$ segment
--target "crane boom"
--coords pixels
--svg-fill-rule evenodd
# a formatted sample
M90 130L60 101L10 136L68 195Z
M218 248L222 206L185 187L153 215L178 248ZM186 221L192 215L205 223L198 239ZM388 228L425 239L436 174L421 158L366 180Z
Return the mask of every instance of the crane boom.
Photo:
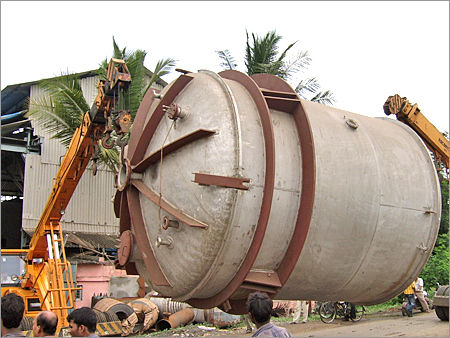
M91 110L85 113L80 126L76 129L54 181L52 190L31 239L27 250L17 249L2 249L2 254L17 255L25 255L25 273L21 280L20 287L2 287L2 295L7 292L16 292L24 298L26 304L27 299L39 299L42 310L50 310L56 313L58 317L58 329L68 325L67 321L68 309L74 307L74 291L78 289L74 285L72 278L71 267L66 258L60 221L73 194L90 160L94 159L94 175L96 171L96 158L92 157L98 151L98 142L103 138L102 144L112 147L111 143L105 142L105 134L109 140L113 126L120 137L129 130L131 119L130 112L125 110L114 111L116 105L127 90L131 81L131 77L125 62L119 59L111 59L107 71L107 80L98 82L98 93ZM31 311L26 307L25 315L36 316L36 311Z
M443 163L448 170L449 166L449 142L445 137L421 112L417 104L412 105L407 99L406 97L400 97L397 93L393 96L389 96L383 107L386 115L394 114L398 120L406 124L416 131L430 150L435 156L435 158Z

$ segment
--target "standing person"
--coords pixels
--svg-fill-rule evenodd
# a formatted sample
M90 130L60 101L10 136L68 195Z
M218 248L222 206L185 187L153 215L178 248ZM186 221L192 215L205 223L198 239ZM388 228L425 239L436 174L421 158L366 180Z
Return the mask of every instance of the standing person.
M247 307L250 319L256 326L256 332L251 336L254 337L262 336L279 337L291 337L290 333L284 328L276 326L270 322L271 314L272 314L273 302L267 294L258 292L249 294L247 301Z
M90 308L86 307L82 307L73 311L68 315L67 319L69 323L69 334L73 337L100 337L95 334L97 322L96 313Z
M422 278L418 277L417 277L414 283L415 285L415 294L419 301L422 306L422 309L427 312L431 312L430 311L427 301L425 299L424 291L423 289L424 283Z
M34 337L49 337L54 336L57 328L58 322L58 318L56 314L50 311L42 311L33 319L33 333Z
M20 329L20 324L23 318L25 307L24 301L21 297L14 293L10 293L1 297L1 335L4 337L24 337L24 335Z
M415 282L414 281L404 290L404 294L406 301L406 307L407 315L410 317L414 316L412 311L414 307L415 304L414 295Z
M302 323L306 323L308 318L309 304L309 302L307 301L301 301L297 300L296 304L296 308L294 313L293 322L292 320L291 324L299 324L299 320L301 316L303 317L302 322Z

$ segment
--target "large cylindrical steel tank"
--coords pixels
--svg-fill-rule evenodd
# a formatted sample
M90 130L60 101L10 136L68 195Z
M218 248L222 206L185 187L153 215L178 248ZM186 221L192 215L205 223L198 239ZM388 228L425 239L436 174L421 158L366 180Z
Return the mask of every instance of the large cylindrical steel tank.
M199 308L219 307L230 313L244 313L247 294L258 289L277 299L343 300L367 305L383 302L401 293L420 272L429 257L437 236L441 212L439 184L432 158L420 138L404 124L388 118L372 118L301 99L287 83L273 75L258 74L251 77L236 71L225 71L218 74L208 71L183 74L158 94L151 90L145 95L134 122L129 142L125 149L122 169L118 177L118 192L115 199L115 211L120 220L121 240L117 261L131 273L138 273L160 294Z

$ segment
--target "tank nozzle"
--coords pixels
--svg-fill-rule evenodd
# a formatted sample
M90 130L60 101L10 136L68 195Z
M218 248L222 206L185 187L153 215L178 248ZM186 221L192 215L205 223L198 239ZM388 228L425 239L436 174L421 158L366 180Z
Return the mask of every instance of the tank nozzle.
M169 236L165 239L163 239L163 238L159 236L157 237L156 246L159 247L162 245L167 246L169 248L173 248L173 239Z

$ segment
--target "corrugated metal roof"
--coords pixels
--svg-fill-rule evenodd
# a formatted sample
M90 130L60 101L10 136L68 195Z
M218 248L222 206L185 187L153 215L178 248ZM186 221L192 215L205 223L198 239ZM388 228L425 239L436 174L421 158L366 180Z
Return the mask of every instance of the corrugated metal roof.
M43 79L39 80L23 83L6 86L1 92L1 115L10 114L27 108L26 105L26 99L30 94L30 90L31 86L38 84ZM97 76L97 70L91 70L83 72L73 74L81 79L94 76ZM160 78L156 83L160 86L165 87L168 83ZM153 74L151 71L144 67L147 74L150 78Z
M97 250L106 249L117 249L119 245L119 235L107 234L90 233L80 232L64 232L64 236L68 235L65 244L66 247L81 247L89 249Z
M92 264L109 265L114 264L114 257L105 251L105 249L111 250L112 249L117 249L119 245L119 236L106 234L102 235L97 233L89 233L66 231L63 234L67 259L73 264ZM30 230L25 230L28 236L32 237L34 231ZM71 250L67 249L80 249L80 252Z
M93 251L100 251L100 253L102 249L117 249L119 245L119 236L114 234L106 234L90 233L71 231L63 231L64 242L66 248L80 248L87 249ZM31 238L33 234L33 230L24 230Z
M42 80L38 80L29 82L11 85L5 87L1 92L1 115L9 114L14 113L21 110L27 109L26 104L26 99L30 94L30 90L31 86L38 84ZM96 75L96 70L92 70L74 74L81 79L87 77Z

